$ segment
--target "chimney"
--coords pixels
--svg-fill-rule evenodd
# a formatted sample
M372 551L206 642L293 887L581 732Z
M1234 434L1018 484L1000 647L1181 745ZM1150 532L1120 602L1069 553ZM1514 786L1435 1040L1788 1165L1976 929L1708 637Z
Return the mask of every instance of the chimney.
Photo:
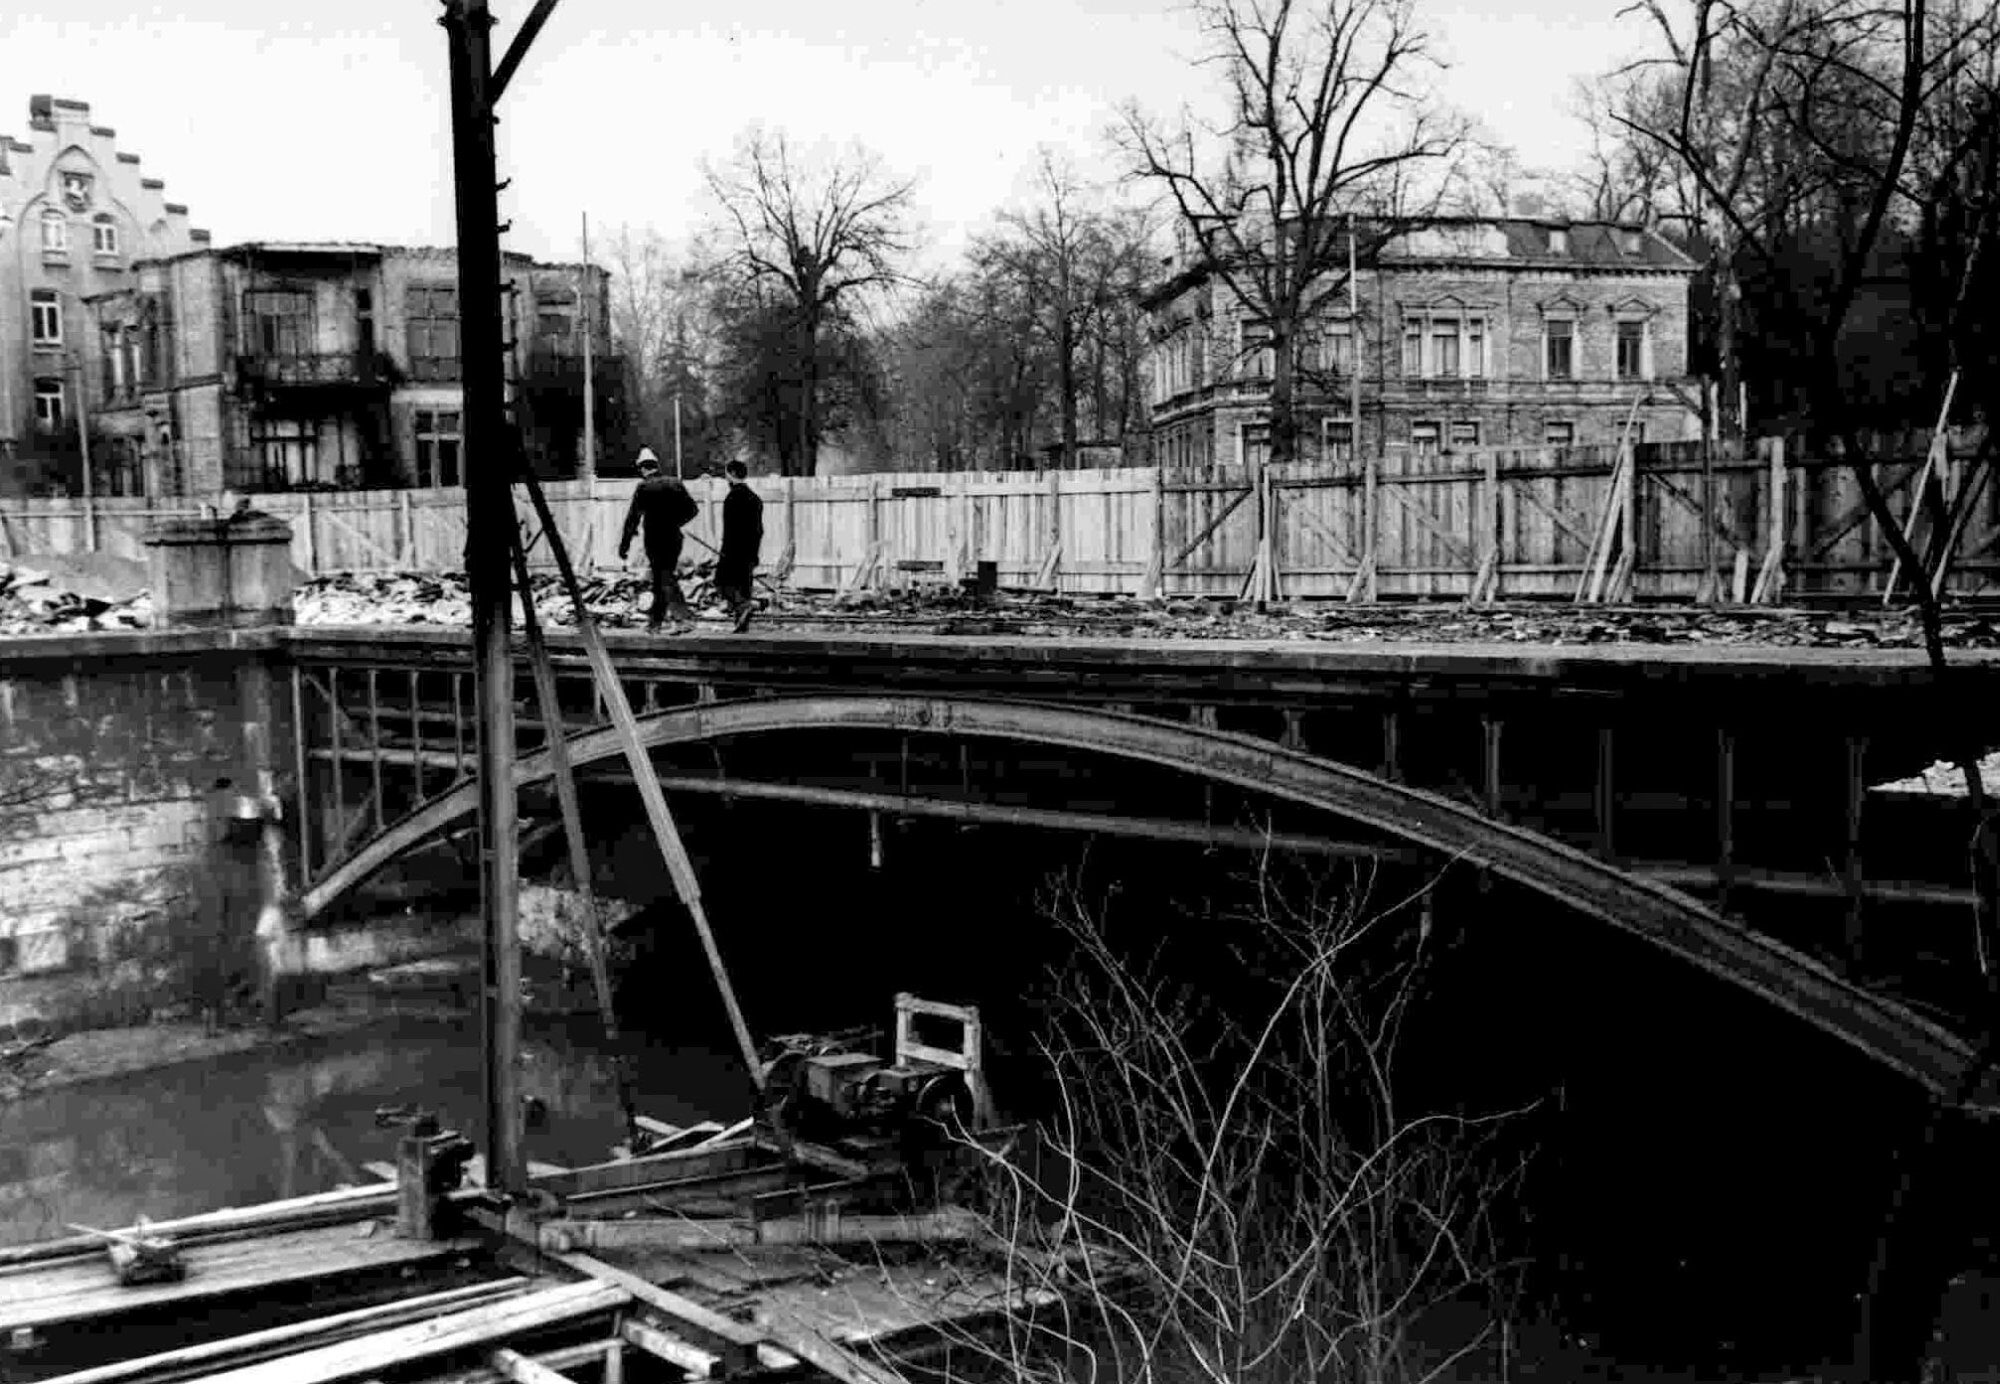
M1538 192L1521 192L1514 197L1513 216L1532 219L1543 217L1546 213L1546 199Z

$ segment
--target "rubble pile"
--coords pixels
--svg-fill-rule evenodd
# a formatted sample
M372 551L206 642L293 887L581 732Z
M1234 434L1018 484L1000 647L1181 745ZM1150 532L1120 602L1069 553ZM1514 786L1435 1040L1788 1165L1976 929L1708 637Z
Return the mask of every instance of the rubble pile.
M56 559L23 558L12 562L0 561L0 635L57 634L147 628L151 623L151 599L143 588L133 590L128 584L76 579L58 569L65 565Z
M1260 615L1247 603L1186 598L1157 603L1121 596L1003 593L983 601L954 587L934 586L841 593L779 589L760 580L758 631L816 630L1012 638L1067 637L1372 643L1575 645L1661 645L1921 649L1923 635L1914 611L1862 605L1841 609L1656 606L1584 607L1560 601L1473 607L1445 602L1352 606L1337 602L1274 606ZM97 555L0 560L0 635L53 634L147 628L152 614L141 565ZM299 624L470 627L470 596L463 573L394 572L330 575L302 580L295 595ZM648 583L633 570L619 569L582 578L584 601L597 624L610 629L644 629L650 600ZM1943 641L1951 649L2000 649L2000 615L1979 606L1946 610ZM696 629L727 628L726 617L713 602L712 561L682 566L682 589L699 614ZM574 626L572 607L555 573L532 574L536 611L550 629Z
M1129 597L1004 593L983 602L954 588L934 586L839 594L775 588L760 582L758 630L814 629L1024 638L1066 636L1125 638L1365 642L1674 645L1840 648L1922 648L1922 632L1914 611L1896 609L1715 608L1686 606L1584 607L1558 602L1469 607L1451 602L1349 606L1333 602L1274 607L1260 615L1246 603L1188 598L1156 603ZM311 579L299 588L298 620L306 624L469 625L466 585L460 574L378 574ZM608 628L644 628L650 595L642 577L620 570L584 578L583 595L594 620ZM1962 607L1945 613L1944 642L1948 648L2000 648L2000 615ZM570 604L553 574L534 575L536 610L548 627L574 625ZM683 590L699 610L711 599L709 562L683 568ZM703 609L700 626L724 624L720 610Z

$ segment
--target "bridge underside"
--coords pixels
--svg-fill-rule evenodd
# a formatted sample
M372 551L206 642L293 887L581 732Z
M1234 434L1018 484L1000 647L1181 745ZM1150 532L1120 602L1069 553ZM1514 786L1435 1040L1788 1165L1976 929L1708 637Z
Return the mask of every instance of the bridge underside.
M1676 886L1696 871L1587 849L1493 811L1496 796L1461 783L1455 796L1299 748L1295 719L1273 740L1219 728L1213 714L1176 722L1123 709L984 698L823 694L721 698L698 690L693 704L647 711L640 728L657 761L696 748L714 759L714 774L661 772L670 792L722 794L879 811L1342 855L1392 856L1458 864L1503 878L1651 943L1810 1022L1934 1091L1951 1091L1971 1060L1970 1048L1946 1028ZM477 806L464 736L424 743L426 689L413 671L402 699L383 700L380 674L370 674L367 724L347 724L360 738L347 744L329 715L330 740L305 752L305 774L328 786L358 785L371 801L357 820L367 831L313 876L302 901L309 921L394 859L467 826ZM1077 765L1109 759L1209 796L1218 787L1289 812L1289 829L1272 835L1201 813L1141 814L1098 811L1079 801ZM723 760L776 741L872 748L858 783L802 782L800 773L748 778L723 772ZM1042 805L973 794L970 771L953 792L937 782L939 767L990 763L996 745L1008 745L1016 767L1046 755L1063 790ZM602 725L566 736L571 760L588 776L618 775L624 754L614 731ZM545 788L553 766L546 746L525 753L517 766L517 789ZM299 687L302 714L308 685L331 708L340 691L331 678ZM399 745L383 729L390 706L410 735ZM1767 871L1759 883L1767 893L1786 889L1783 872ZM1488 729L1480 744L1489 761L1497 755L1497 735ZM330 841L353 835L353 824L334 821ZM632 690L641 706L657 701L645 685ZM1588 844L1605 846L1604 832L1587 832Z

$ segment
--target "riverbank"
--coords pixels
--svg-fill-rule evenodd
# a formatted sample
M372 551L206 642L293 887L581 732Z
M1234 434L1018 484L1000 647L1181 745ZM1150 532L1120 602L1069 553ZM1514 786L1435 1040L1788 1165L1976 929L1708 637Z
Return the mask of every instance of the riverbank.
M369 996L362 1000L336 994L324 1002L293 1011L275 1026L253 1021L215 1028L198 1021L156 1021L133 1027L81 1030L36 1047L20 1042L0 1046L0 1106L46 1092L105 1080L248 1053L275 1053L330 1037L353 1036L413 1019L462 1022L474 1016L472 1008L438 995Z

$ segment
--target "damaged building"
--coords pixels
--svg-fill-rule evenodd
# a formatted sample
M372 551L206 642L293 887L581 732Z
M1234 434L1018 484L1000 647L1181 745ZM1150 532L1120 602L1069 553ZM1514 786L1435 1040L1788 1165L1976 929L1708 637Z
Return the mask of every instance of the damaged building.
M94 436L105 451L128 456L149 496L312 489L434 487L462 485L465 465L456 254L448 250L367 244L258 242L192 251L136 263L126 286L89 300L97 349L92 375ZM608 350L608 273L510 255L505 260L509 395L528 462L545 478L575 475L583 449L583 322L588 317L593 340L596 431L601 455L622 445L622 362Z

